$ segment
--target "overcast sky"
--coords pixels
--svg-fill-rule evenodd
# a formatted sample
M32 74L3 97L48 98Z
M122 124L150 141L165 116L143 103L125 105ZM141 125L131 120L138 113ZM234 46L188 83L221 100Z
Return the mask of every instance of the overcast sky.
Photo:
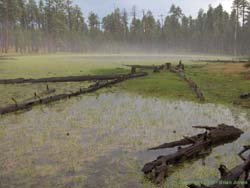
M216 6L221 3L226 10L230 12L231 11L232 1L234 0L74 0L75 3L79 5L82 9L85 17L89 14L90 10L98 14L100 18L101 18L108 13L109 13L115 8L125 9L130 13L131 13L131 9L133 5L136 5L138 11L138 15L142 16L142 11L143 9L147 10L150 9L153 13L155 16L159 16L160 14L167 15L170 7L173 4L180 6L185 14L185 15L190 16L188 15L196 16L200 8L207 10L209 4L213 5L211 6Z

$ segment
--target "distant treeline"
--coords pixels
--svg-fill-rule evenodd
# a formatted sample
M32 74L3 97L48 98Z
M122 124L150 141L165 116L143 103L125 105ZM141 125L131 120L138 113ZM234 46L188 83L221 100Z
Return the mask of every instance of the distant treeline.
M38 3L34 0L0 0L0 53L6 53L10 52L25 53L70 52L101 52L110 53L133 52L140 51L165 53L168 52L192 52L216 54L250 55L250 6L249 0L234 0L231 13L226 12L221 5L214 8L210 6L207 11L199 10L197 18L188 17L183 14L180 7L172 5L166 17L162 16L155 18L151 11L143 12L143 16L139 16L135 7L132 8L132 15L125 10L116 9L101 20L98 17L98 15L92 12L85 19L79 6L73 4L72 0L40 0Z

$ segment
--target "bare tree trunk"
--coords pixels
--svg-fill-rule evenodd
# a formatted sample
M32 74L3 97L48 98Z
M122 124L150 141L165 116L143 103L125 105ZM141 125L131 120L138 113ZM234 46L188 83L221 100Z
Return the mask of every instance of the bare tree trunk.
M5 21L4 27L5 29L4 36L5 34L4 39L4 52L7 53L8 53L9 45L9 12L8 1L5 1L5 19L4 23Z
M237 5L236 10L236 19L235 26L234 41L234 55L237 56L238 52L237 48L238 44L237 46L238 40L238 27L239 13L239 5Z

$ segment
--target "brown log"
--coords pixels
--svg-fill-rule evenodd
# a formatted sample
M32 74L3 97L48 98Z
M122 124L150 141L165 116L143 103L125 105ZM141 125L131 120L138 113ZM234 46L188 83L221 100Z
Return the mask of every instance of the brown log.
M99 82L87 88L82 88L78 91L74 92L60 94L43 98L41 98L39 97L34 100L29 101L18 104L16 101L14 105L10 105L3 108L0 108L0 114L5 114L18 111L21 110L28 109L32 107L37 105L50 103L56 101L72 97L87 93L93 92L105 87L109 87L113 85L124 81L129 79L141 77L147 75L147 73L136 73L138 74L133 74L124 76L123 78L111 80L112 81Z
M191 145L184 148L179 148L177 152L169 155L159 157L155 160L146 164L142 170L146 176L152 181L158 184L161 183L168 174L167 171L170 165L181 163L185 160L195 159L195 158L203 156L211 152L212 148L222 144L228 143L238 139L243 132L239 129L232 126L224 125L226 124L222 124L215 127L211 128L204 127L208 132L187 138L178 141L167 143L151 149L160 149L173 147L187 145Z
M50 77L46 78L30 79L21 78L13 79L8 79L0 80L0 84L11 84L30 83L38 83L57 82L76 82L87 81L104 80L121 79L124 77L126 77L131 74L112 74L110 75L89 75L77 76L59 77Z
M200 185L200 186L192 184L188 185L189 188L235 188L239 186L242 186L242 182L244 183L243 187L248 188L250 187L250 180L248 179L250 168L250 154L247 159L244 159L244 162L230 170L227 169L226 166L222 165L219 165L221 166L217 169L219 170L221 175L221 179L215 184L210 186ZM239 154L240 156L248 150L250 149L250 146L244 146L244 148ZM242 179L243 175L245 177Z

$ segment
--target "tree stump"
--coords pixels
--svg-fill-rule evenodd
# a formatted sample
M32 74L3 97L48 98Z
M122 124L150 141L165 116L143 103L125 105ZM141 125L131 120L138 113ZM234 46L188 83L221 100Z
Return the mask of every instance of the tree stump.
M177 70L184 71L185 69L184 64L182 64L182 61L179 61L179 63L176 68Z
M166 63L164 66L164 70L170 70L171 66L171 63Z
M131 74L135 74L136 72L136 67L132 66L131 69Z

